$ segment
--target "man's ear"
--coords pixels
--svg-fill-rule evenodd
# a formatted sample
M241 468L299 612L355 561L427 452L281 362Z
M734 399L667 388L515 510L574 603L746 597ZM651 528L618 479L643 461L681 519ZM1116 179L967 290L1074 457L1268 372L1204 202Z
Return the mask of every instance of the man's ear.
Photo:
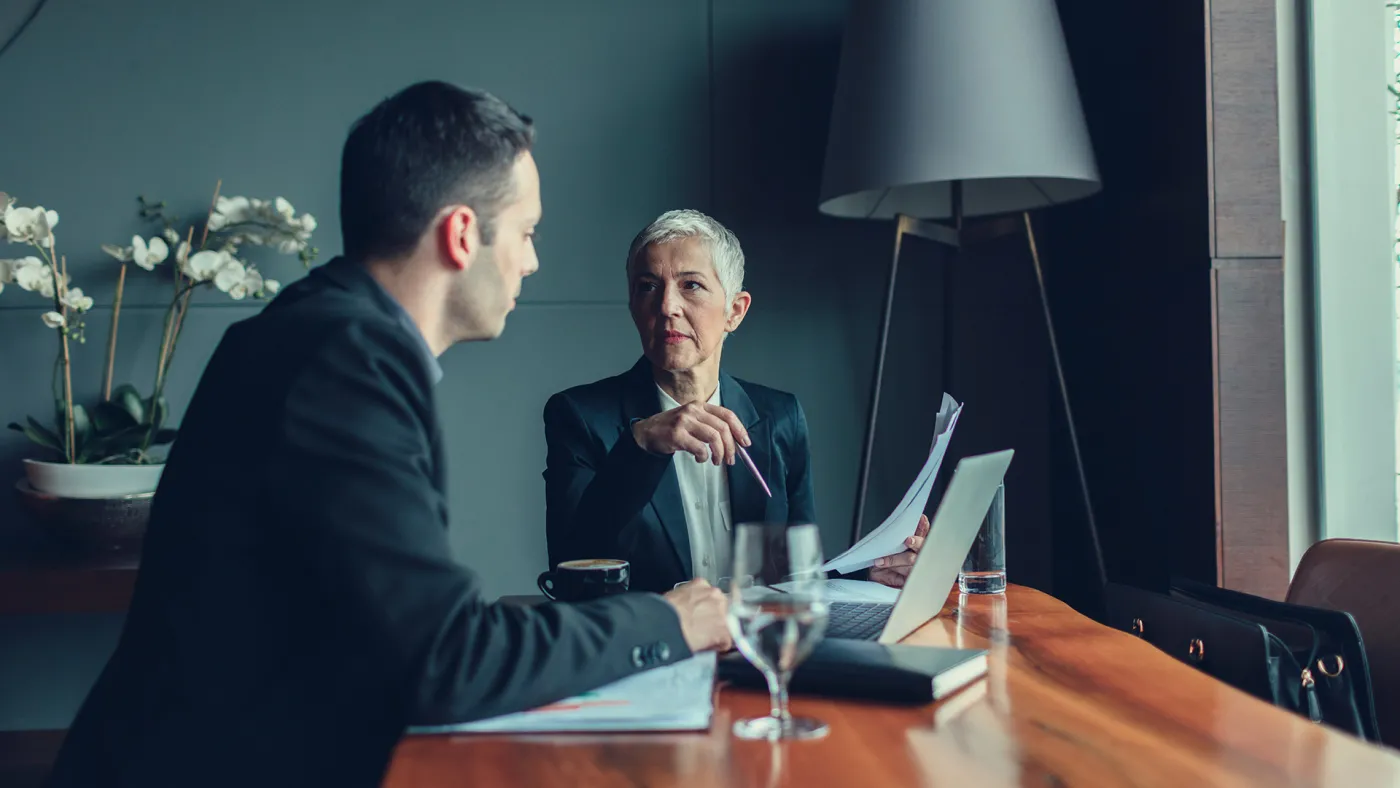
M747 291L741 291L736 294L731 303L725 327L725 332L734 332L743 321L751 305L752 297Z
M456 270L463 271L470 267L481 244L479 220L473 209L467 206L458 205L447 209L440 217L437 223L440 243L444 256Z

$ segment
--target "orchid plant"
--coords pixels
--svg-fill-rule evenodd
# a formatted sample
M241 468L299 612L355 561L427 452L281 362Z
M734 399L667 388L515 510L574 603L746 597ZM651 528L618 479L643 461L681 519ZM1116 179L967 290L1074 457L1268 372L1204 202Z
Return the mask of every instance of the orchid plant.
M280 196L272 201L219 195L220 182L203 221L180 229L181 221L166 211L166 204L139 197L139 218L161 226L154 236L134 235L129 246L102 245L102 250L120 263L105 365L102 398L90 417L85 408L72 403L70 362L66 344L71 335L82 341L81 324L73 318L92 307L92 301L77 288L68 288L62 262L53 264L51 227L58 222L56 212L18 207L13 224L7 211L5 227L13 241L26 227L42 257L0 262L0 290L7 281L54 298L55 310L44 314L44 323L60 330L65 412L58 435L31 417L26 425L10 424L38 444L62 454L67 462L153 463L150 448L174 441L177 431L164 427L169 411L164 390L193 293L200 288L213 288L236 300L271 297L279 290L279 282L265 277L242 256L245 246L268 246L286 254L295 253L308 268L318 251L309 244L317 222L311 214L297 215L291 204ZM151 396L145 398L131 383L112 388L113 369L126 274L130 265L155 273L173 253L171 302L166 310Z
M65 257L58 255L53 228L59 223L59 213L41 206L21 207L16 205L16 200L0 191L0 240L30 246L36 254L16 259L0 259L0 293L8 283L17 285L20 289L35 293L51 302L53 308L40 316L44 324L55 331L58 339L58 351L52 382L57 433L31 417L26 425L10 424L36 442L63 454L68 462L77 462L78 438L87 420L82 407L74 405L72 394L70 340L83 341L83 326L81 315L93 307L93 299L84 295L80 288L70 286Z

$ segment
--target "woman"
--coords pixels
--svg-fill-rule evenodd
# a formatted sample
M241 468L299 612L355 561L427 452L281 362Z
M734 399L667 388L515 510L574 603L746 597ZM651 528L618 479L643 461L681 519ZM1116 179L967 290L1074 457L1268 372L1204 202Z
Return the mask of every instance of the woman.
M720 223L696 210L665 212L637 235L628 252L629 310L642 342L643 358L626 373L554 394L544 410L548 455L545 473L549 563L586 558L620 558L631 562L631 589L661 593L695 577L715 584L730 571L733 524L750 521L815 522L807 426L801 406L793 395L731 377L720 368L724 338L741 325L753 299L743 288L744 258L737 238ZM927 519L921 519L918 533L906 543L911 549L886 559L870 572L870 579L901 587L928 527ZM737 446L744 447L770 489L769 497L738 455Z

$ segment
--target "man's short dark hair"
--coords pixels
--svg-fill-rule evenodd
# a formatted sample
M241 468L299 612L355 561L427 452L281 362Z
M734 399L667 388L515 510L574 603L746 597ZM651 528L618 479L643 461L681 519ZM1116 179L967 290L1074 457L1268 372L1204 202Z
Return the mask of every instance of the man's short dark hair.
M493 243L494 219L515 191L512 168L517 158L534 145L533 121L488 92L465 89L439 81L417 83L388 98L354 124L344 146L341 165L340 214L345 255L357 259L392 257L410 252L435 216L447 205L465 204L477 212L483 244Z

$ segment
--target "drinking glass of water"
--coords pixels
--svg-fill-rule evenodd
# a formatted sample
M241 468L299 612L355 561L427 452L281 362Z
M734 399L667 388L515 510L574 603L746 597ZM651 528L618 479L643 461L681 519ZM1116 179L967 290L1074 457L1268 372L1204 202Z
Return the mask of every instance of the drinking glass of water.
M806 739L823 737L829 727L817 719L792 717L788 709L788 683L795 668L808 656L824 634L828 616L820 536L816 526L761 523L743 523L736 528L729 596L728 625L738 650L766 677L773 703L770 716L737 721L733 726L734 734L741 739Z
M1006 572L1005 531L1005 487L1002 483L998 487L978 533L959 574L959 591L964 594L999 594L1005 592L1007 580Z

